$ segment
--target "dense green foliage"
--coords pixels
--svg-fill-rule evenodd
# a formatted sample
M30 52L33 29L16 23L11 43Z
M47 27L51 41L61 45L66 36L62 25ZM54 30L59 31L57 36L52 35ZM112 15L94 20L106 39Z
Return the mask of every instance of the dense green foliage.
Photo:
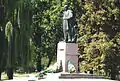
M30 72L31 68L37 68L38 72L42 70L42 66L49 67L51 63L52 62L56 60L57 50L57 44L58 42L63 40L62 23L62 17L63 7L66 2L68 2L74 12L75 17L77 25L78 25L78 37L79 51L80 71L83 72L87 71L85 72L93 71L93 73L102 75L111 76L114 80L120 69L120 61L119 63L120 55L120 1L118 0L0 0L0 56L1 54L0 61L0 73L5 70L7 69L7 73L10 80L11 79L12 71L18 69L23 68L25 72Z
M98 0L96 1L86 1L84 6L83 9L84 13L81 17L81 19L79 23L80 27L79 34L80 36L79 41L81 50L80 51L81 57L85 60L81 62L81 70L85 71L89 71L94 70L92 71L98 74L103 74L112 76L112 79L115 79L115 75L117 75L120 68L118 68L120 65L119 59L120 57L119 41L120 25L119 20L120 22L120 9L118 5L120 4L119 2L115 2L114 0L109 0L105 1Z
M57 46L56 46L59 41L62 37L61 36L62 33L60 32L62 31L61 26L61 20L60 16L61 6L57 4L55 3L57 2L52 1L44 0L46 1L41 0L39 1L35 0L37 1L31 3L35 4L33 5L34 7L33 21L33 25L32 25L34 28L33 36L33 40L35 43L35 47L36 45L37 49L36 51L38 52L37 56L38 56L37 60L38 64L37 62L37 68L41 67L40 66L39 63L41 62L41 58L43 57L47 57L49 60L47 66L48 68L51 63L54 58L55 60L56 54ZM41 70L40 68L39 71Z

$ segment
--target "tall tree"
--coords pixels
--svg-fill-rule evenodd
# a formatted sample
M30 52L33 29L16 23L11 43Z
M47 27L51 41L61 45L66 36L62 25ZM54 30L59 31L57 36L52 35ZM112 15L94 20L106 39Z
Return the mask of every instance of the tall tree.
M7 62L7 69L8 71L7 70L8 77L9 79L13 79L13 60L14 58L12 56L12 47L13 33L13 27L11 22L9 21L6 25L5 32L6 38L7 36L8 45L8 49Z
M0 22L1 28L2 26L1 30L3 30L3 37L5 37L4 33L5 29L5 24L6 24L6 34L8 42L8 52L7 54L8 58L6 58L7 62L7 65L5 65L9 67L7 68L8 72L8 76L10 80L11 79L13 78L13 68L17 67L15 66L19 66L21 65L25 67L28 67L29 65L30 60L31 56L30 49L30 41L32 29L31 27L32 17L32 13L31 2L30 2L27 0L0 0L1 3L0 7L0 9L2 4L3 9L2 7L2 11L3 10L0 14L0 15L4 15L2 16L1 16L0 21L4 21L5 22ZM7 29L9 29L9 27L12 28L12 34L7 32L10 32ZM10 22L8 22L10 19L12 26L13 27L11 27ZM2 60L0 62L1 63L4 61ZM1 55L3 53L2 51ZM5 54L4 57L6 57ZM13 4L14 1L14 6ZM10 61L11 60L13 61Z
M38 52L39 50L38 55L38 57L44 56L48 57L49 61L49 63L47 65L48 68L51 63L53 59L56 55L56 50L57 46L56 46L59 40L61 40L62 36L61 38L62 35L61 30L62 32L61 28L62 30L61 25L61 19L60 15L61 15L62 8L59 1L53 1L43 0L45 1L40 0L40 1L33 2L33 5L35 9L34 12L33 19L34 33L33 38L35 39L33 39L37 48L39 49ZM40 63L41 58L36 58L38 59L38 63ZM38 64L38 68L40 68L40 65L42 64Z
M84 14L82 14L81 18L77 20L79 20L79 43L83 49L81 51L80 49L81 57L84 58L84 61L81 62L81 71L88 71L92 70L94 73L101 74L105 74L109 76L110 73L111 79L115 79L115 75L116 77L118 70L117 72L117 67L120 66L118 61L119 60L114 58L119 58L119 41L115 41L119 39L119 30L120 26L119 22L120 18L120 12L119 14L120 9L116 3L114 0L86 0L85 3L82 8L83 8ZM118 5L120 3L118 2L117 2ZM112 64L111 62L112 60Z

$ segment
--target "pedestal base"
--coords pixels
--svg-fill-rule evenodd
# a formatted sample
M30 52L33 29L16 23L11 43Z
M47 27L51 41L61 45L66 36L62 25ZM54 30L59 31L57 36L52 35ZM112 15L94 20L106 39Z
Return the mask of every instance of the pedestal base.
M78 44L74 43L70 43L60 42L58 43L57 54L57 61L59 64L61 60L62 62L63 73L64 72L68 72L68 61L70 61L75 67L77 73L78 71Z
M62 73L59 77L59 79L78 79L82 78L91 79L106 79L105 76L101 76L93 74L89 74L77 73L63 73L65 74Z

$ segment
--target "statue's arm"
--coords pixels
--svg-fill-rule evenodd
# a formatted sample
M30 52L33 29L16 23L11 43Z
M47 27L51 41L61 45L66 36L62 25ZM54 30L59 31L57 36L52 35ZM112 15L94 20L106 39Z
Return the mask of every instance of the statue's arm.
M71 10L68 10L68 14L69 13L67 16L63 17L64 21L66 18L66 20L72 18L73 16L73 14Z

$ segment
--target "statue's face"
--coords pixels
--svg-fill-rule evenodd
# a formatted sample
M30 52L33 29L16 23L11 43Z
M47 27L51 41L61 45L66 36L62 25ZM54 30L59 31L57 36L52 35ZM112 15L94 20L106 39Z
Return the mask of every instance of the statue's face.
M65 5L64 7L65 11L68 10L68 5Z

